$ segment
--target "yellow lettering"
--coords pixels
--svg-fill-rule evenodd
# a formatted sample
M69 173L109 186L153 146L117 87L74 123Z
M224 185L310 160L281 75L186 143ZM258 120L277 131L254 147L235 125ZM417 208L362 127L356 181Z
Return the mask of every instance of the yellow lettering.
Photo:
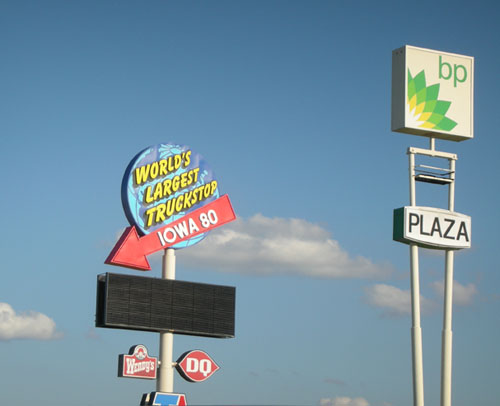
M158 182L155 186L153 198L155 201L162 198L163 197L162 190L162 183Z
M150 208L145 211L145 220L146 228L164 222L173 215L189 209L193 206L214 195L218 186L217 181L213 180L211 182L197 187L169 199L162 203ZM153 186L146 186L144 194L144 203L149 204L163 198L168 198L171 194L188 187L198 178L199 168L194 169L176 176L171 179L166 179L157 183Z
M158 175L159 170L159 166L158 162L155 162L151 164L150 169L150 177L151 179L155 179Z
M171 155L168 159L168 171L170 172L174 171L173 162L172 156Z
M172 180L172 188L175 193L179 188L180 184L180 180L179 176L175 176Z
M183 207L183 201L184 195L181 195L176 198L175 209L176 213L181 212Z
M211 186L210 184L206 184L203 191L204 195L204 197L205 199L209 197L210 195Z
M167 171L167 161L165 160L161 160L159 166L160 164L159 173L160 171L160 176L166 176L168 172Z
M165 220L165 204L161 204L155 207L158 209L156 210L155 223L157 223L161 222Z
M184 210L185 210L189 209L192 205L192 201L191 203L193 193L194 192L190 191L184 194Z
M135 169L134 173L135 177L135 184L138 186L147 181L149 174L150 164L143 166Z
M152 224L154 212L156 211L156 207L153 207L147 210L146 211L146 217L147 215L146 224L146 228L149 228Z
M172 193L171 186L171 181L170 179L166 179L163 183L163 194L164 196L168 196Z
M199 186L201 187L197 188L198 194L198 201L202 201L203 199L203 192L204 186Z
M189 185L187 179L188 172L185 172L180 175L181 181L181 188L184 188L188 186Z
M194 177L193 183L196 183L198 179L199 168L196 168L191 171L193 172L195 176Z
M144 202L148 204L153 202L154 200L152 196L151 195L151 186L147 186L145 191L144 194Z
M198 202L198 198L196 194L196 188L193 192L192 190L192 196L191 205L193 205L197 203Z
M166 214L167 218L173 215L174 214L175 204L175 198L169 200L165 203L166 209Z
M176 170L180 167L182 162L182 158L181 155L175 155L174 158L174 165Z
M190 162L191 150L189 150L184 153L184 167L185 167L189 166Z

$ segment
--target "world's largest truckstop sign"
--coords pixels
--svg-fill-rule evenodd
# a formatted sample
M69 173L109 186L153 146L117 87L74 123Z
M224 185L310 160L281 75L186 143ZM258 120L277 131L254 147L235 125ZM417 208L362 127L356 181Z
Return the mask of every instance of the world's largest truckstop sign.
M184 248L195 244L202 240L208 231L235 219L234 213L227 195L220 196L218 184L211 169L202 157L186 146L170 144L160 144L145 149L135 156L127 167L123 178L121 190L122 205L131 227L127 228L105 262L109 264L123 266L141 270L150 270L146 256L161 249L169 248Z

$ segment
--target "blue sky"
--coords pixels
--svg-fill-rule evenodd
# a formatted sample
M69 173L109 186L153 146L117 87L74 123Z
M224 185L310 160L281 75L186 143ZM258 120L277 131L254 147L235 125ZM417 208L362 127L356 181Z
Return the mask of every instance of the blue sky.
M412 146L427 148L426 138L390 132L391 51L406 44L475 57L475 138L461 143L437 141L437 149L457 154L456 211L472 216L472 248L455 255L455 303L453 317L453 405L491 406L498 403L500 316L499 272L497 257L500 200L497 163L499 117L495 101L499 95L498 6L493 2L464 2L254 1L1 1L0 5L0 127L1 215L0 354L0 403L74 406L137 405L143 392L154 391L154 382L116 378L118 356L134 344L146 344L151 355L158 355L158 334L94 328L96 275L107 272L142 273L108 266L103 263L127 222L120 201L120 183L128 162L146 146L171 142L190 146L212 165L222 193L228 193L239 220L213 232L198 245L177 252L177 279L236 286L236 337L228 340L175 336L174 358L195 347L209 353L222 369L204 383L190 384L175 376L175 391L186 393L188 404L367 406L398 406L412 403L408 247L392 241L392 210L409 203L406 148ZM438 404L439 394L444 254L421 250L422 321L426 404ZM445 192L432 186L419 192L426 205L444 206ZM150 276L160 277L160 256L152 255ZM225 238L231 242L230 251L220 243Z

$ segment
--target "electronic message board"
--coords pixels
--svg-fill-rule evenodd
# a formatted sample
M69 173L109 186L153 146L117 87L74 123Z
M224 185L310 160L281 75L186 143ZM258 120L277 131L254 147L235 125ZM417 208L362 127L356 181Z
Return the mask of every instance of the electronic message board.
M169 331L179 334L224 338L234 337L235 331L235 291L234 287L127 275L122 274L106 273L97 277L96 327L127 329L157 332Z

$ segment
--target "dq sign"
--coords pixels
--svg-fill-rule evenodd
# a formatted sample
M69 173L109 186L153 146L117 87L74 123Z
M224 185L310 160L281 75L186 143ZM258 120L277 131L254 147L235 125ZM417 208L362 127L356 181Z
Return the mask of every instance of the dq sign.
M394 131L458 141L473 138L473 102L474 58L467 56L408 46L393 51L392 64L392 120L391 127Z
M200 350L193 350L182 354L178 361L176 367L181 376L188 381L194 383L203 381L207 379L220 368L211 358L208 354Z

